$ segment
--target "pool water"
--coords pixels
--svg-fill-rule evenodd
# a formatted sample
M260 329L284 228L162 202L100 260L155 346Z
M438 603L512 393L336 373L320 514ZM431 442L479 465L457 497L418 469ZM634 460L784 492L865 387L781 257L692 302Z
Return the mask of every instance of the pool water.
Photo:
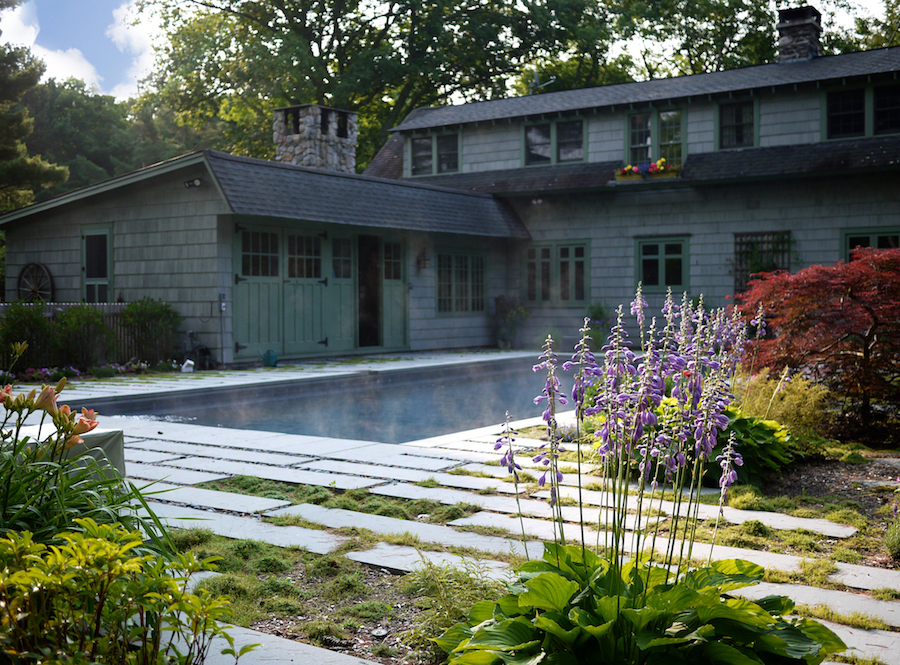
M395 443L411 441L449 433L502 423L508 410L512 420L539 416L544 408L533 401L543 388L545 377L532 371L533 362L527 358L514 361L483 363L450 368L388 372L328 380L302 381L286 385L250 387L200 399L182 397L155 404L150 415L165 416L192 424Z

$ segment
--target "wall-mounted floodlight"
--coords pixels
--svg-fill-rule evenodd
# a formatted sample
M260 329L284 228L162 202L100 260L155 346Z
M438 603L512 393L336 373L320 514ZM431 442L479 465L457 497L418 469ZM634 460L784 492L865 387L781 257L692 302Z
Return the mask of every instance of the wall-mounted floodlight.
M191 180L184 181L184 186L189 189L193 187L199 187L201 183L201 179L199 177Z

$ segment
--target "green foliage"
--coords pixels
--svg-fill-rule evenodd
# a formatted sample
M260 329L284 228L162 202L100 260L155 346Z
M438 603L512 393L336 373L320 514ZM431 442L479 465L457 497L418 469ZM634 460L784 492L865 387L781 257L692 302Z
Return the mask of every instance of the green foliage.
M59 534L61 544L52 548L34 541L30 533L10 533L0 541L0 569L4 570L0 593L0 644L6 657L21 663L41 663L52 653L56 662L157 663L200 664L207 657L213 637L224 636L233 648L233 641L218 623L226 609L226 599L213 597L202 592L198 595L185 592L186 575L211 568L211 560L202 561L188 555L165 558L134 553L143 536L118 526L97 524L88 519L78 521L81 532Z
M7 308L0 325L0 349L9 350L14 343L26 341L27 347L18 360L17 367L21 369L32 367L46 367L54 365L60 346L59 329L53 325L50 318L45 315L45 306L41 303L28 304L21 302L11 302ZM8 370L11 355L5 361Z
M743 459L743 465L737 469L738 482L759 485L767 473L777 473L782 471L796 458L789 431L778 422L746 416L740 408L729 406L724 410L730 421L728 426L718 437L719 443L711 454L704 479L707 484L716 485L722 471L714 461L721 453L731 433L735 435L736 447Z
M887 529L884 536L884 546L889 555L895 560L900 560L900 522L895 521L890 524Z
M806 435L823 432L829 420L827 409L830 397L828 389L823 385L814 383L800 376L796 376L787 381L772 375L768 368L762 368L751 377L742 372L737 375L736 403L746 417L777 421L794 433Z
M58 326L62 349L60 356L60 364L72 364L83 370L113 359L115 355L118 341L114 332L106 323L103 312L87 303L81 303L66 309L57 316L55 325Z
M169 303L147 297L130 303L123 308L120 315L123 326L134 345L136 356L152 365L171 358L173 354L176 330L183 319Z
M79 530L79 518L88 518L99 524L121 524L132 531L143 530L153 541L155 550L165 549L170 546L164 531L135 487L121 478L115 469L88 456L70 456L69 450L80 441L79 436L96 425L92 412L84 410L78 423L68 407L55 405L59 390L46 385L39 394L4 395L2 427L0 431L0 535L11 532L29 531L33 540L40 543L56 543L59 532ZM18 437L19 427L30 415L43 413L45 419L40 438ZM148 518L137 515L140 508L150 512Z
M509 594L495 602L486 600L473 606L467 620L453 626L434 642L447 653L449 665L506 662L526 663L549 662L564 664L598 662L642 664L667 662L792 663L817 665L829 655L847 648L831 630L809 619L786 619L794 604L786 597L770 596L755 602L731 596L729 592L752 584L763 575L763 568L741 560L717 561L709 567L687 571L674 584L670 570L634 559L621 568L611 567L607 561L579 547L546 544L543 560L528 562L519 568L517 581L509 585Z
M33 121L19 103L25 93L36 85L44 71L44 65L28 49L3 43L0 47L0 213L7 212L31 203L33 199L33 190L65 181L68 171L46 161L39 156L31 156L24 142L33 129ZM0 11L20 3L16 1L0 3Z

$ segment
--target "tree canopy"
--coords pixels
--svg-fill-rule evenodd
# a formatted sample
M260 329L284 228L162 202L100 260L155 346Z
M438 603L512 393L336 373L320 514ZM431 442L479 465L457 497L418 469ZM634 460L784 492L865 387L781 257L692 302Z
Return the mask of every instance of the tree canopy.
M25 93L37 84L44 70L43 64L32 56L27 49L1 44L0 49L0 213L13 210L33 201L33 190L65 181L67 174L66 169L58 167L38 156L29 155L24 139L32 132L33 122L27 111L18 104ZM16 6L20 0L0 0L0 11Z

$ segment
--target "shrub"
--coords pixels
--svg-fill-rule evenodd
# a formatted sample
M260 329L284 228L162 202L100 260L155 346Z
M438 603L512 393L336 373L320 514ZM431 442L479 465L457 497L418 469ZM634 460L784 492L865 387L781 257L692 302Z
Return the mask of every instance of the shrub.
M787 380L772 375L767 367L750 377L743 373L737 375L738 388L736 392L738 405L745 416L777 421L796 434L822 433L829 420L827 410L830 394L826 387L812 382L801 376L795 376Z
M900 249L879 250L871 248L860 248L854 251L849 263L839 262L833 266L814 265L792 274L785 272L755 274L748 291L738 296L745 319L768 324L769 334L759 340L757 361L778 371L786 367L799 369L834 388L855 410L863 426L871 421L873 399L900 407L900 279Z
M124 307L121 313L122 323L134 345L134 355L153 365L172 357L175 344L175 331L183 319L170 304L147 297L140 300L130 303Z
M900 522L895 521L888 526L884 538L884 546L889 555L895 560L900 560Z
M10 533L0 541L0 567L6 571L0 590L0 642L5 656L15 662L42 662L52 653L54 662L157 663L200 664L206 659L212 638L222 636L233 646L233 641L217 622L225 610L226 600L201 592L198 596L184 592L184 583L190 573L210 569L212 564L183 554L171 559L133 553L143 537L119 526L99 525L90 520L77 520L83 532L59 534L62 544L52 549L33 540L30 533Z
M56 317L62 348L60 362L73 364L84 370L115 357L118 341L115 332L107 325L102 311L86 303L82 303L66 309Z
M12 345L18 342L27 342L27 346L18 361L18 367L48 367L55 364L60 347L59 328L53 325L45 310L46 306L42 303L27 304L20 302L13 302L8 307L0 325L0 348L8 354L4 360L4 365L8 370L15 354L10 351Z
M728 417L730 423L720 436L719 441L726 441L733 432L735 446L742 457L743 465L737 470L737 481L758 486L767 474L781 472L795 457L790 434L786 428L777 422L758 418L746 417L742 410L730 405L724 412ZM707 466L704 480L709 484L716 484L721 474L719 465L711 462ZM711 461L723 453L725 444L719 442L710 457Z

